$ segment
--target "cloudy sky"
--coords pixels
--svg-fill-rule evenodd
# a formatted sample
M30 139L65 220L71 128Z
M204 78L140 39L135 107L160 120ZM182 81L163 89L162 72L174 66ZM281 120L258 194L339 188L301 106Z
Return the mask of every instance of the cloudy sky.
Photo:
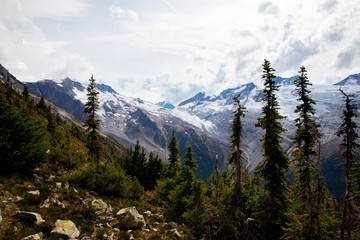
M260 82L261 64L265 58L269 60L279 76L288 77L295 75L302 64L307 68L310 81L321 84L330 84L341 80L351 74L360 72L360 0L313 0L309 1L279 0L130 0L100 0L1 0L0 15L0 62L22 81L34 81L44 79L60 79L68 77L87 82L92 72L99 83L109 84L121 94L137 97L154 102L166 100L176 104L200 91L215 94L226 88L235 86L252 81Z

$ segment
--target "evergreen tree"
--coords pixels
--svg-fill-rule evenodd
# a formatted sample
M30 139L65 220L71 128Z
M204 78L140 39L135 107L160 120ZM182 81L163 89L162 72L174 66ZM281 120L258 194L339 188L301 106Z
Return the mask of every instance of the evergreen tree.
M315 148L317 143L319 143L320 134L318 130L319 125L312 118L316 112L313 106L316 102L309 96L310 91L307 87L312 85L308 80L306 68L302 66L298 73L300 74L294 82L296 88L295 92L297 93L300 104L296 106L295 113L299 113L299 117L295 119L296 130L295 135L293 140L295 144L295 150L292 155L295 157L297 194L300 198L301 204L301 214L307 218L303 220L303 225L301 233L305 239L314 239L318 234L316 230L317 228L316 222L318 210L315 203L313 193L314 165L311 157L315 156L316 152ZM320 180L319 175L317 177L317 188Z
M195 189L196 178L195 177L195 171L197 167L196 160L192 157L193 155L191 146L189 145L187 148L187 159L184 159L183 164L178 175L177 176L175 181L175 185L174 189L170 192L169 197L169 201L170 205L168 206L167 213L169 217L177 221L184 221L184 213L191 210L187 207L190 205L194 195Z
M345 109L343 112L342 121L343 121L337 135L343 137L342 143L341 145L344 149L343 155L345 162L345 169L346 187L345 194L343 200L343 208L341 230L341 240L351 240L351 233L353 229L354 214L352 200L352 187L350 179L352 172L352 163L354 159L354 150L360 145L356 142L359 137L356 131L357 125L353 119L357 117L357 106L353 103L354 95L346 94L342 89L338 90L344 95L345 99Z
M0 96L0 162L1 166L0 170L0 174L10 174L16 172L24 174L29 174L31 170L45 160L46 155L45 153L48 147L48 137L44 123L35 117L31 116L20 107L2 96Z
M146 172L146 164L147 160L144 148L140 146L139 140L138 139L133 152L132 154L130 170L131 168L131 170L128 174L137 178L142 185L144 185L144 183L146 180L145 176Z
M29 99L29 91L26 85L25 85L23 90L22 95L25 101L28 101Z
M46 111L47 109L47 107L45 103L44 97L42 94L41 98L38 103L37 106L40 111Z
M96 131L98 130L99 122L100 122L97 117L96 113L99 108L99 101L98 97L99 93L96 88L95 81L92 74L89 80L89 84L87 88L87 96L88 100L85 104L84 112L88 114L88 118L85 120L85 124L86 130L88 133L88 147L90 151L90 153L94 155L97 161L97 165L99 166L100 162L100 147L99 136Z
M238 201L242 202L241 197L242 199L242 187L241 178L242 178L241 174L243 170L242 163L242 151L240 146L241 142L242 134L242 123L241 119L244 115L245 108L240 104L239 96L237 96L233 98L235 106L237 107L234 113L234 115L232 125L232 129L230 138L231 142L231 149L232 149L229 155L229 162L235 166L235 175L236 173L235 182L235 194Z
M169 142L167 148L169 152L168 163L169 161L169 169L168 173L170 177L176 177L179 171L179 165L180 161L179 156L179 151L175 134L173 131L172 134L169 140Z
M195 172L197 167L197 165L196 161L193 156L192 146L190 145L188 145L186 149L185 157L184 158L183 165L188 167L192 172Z
M262 78L264 81L263 99L264 105L262 109L262 113L263 117L259 118L256 125L264 130L264 134L261 140L264 152L263 155L264 159L257 169L257 173L264 178L264 189L266 195L264 201L264 210L263 223L266 239L276 239L280 238L283 232L281 228L286 221L285 213L287 206L286 196L287 186L286 175L289 165L289 161L280 143L281 138L280 134L285 130L279 121L286 117L279 114L279 105L275 93L279 88L273 79L275 78L274 71L268 60L264 60Z
M144 183L144 188L147 190L152 190L155 188L157 180L158 180L161 178L163 170L163 164L161 160L158 155L156 155L152 152L150 152L147 164L146 165L146 180Z
M139 140L137 140L136 144L133 150L131 147L129 151L129 155L124 161L124 171L125 169L127 175L137 178L141 184L144 184L146 176L145 177L146 171L145 172L146 166L146 161L147 161L145 152L144 148L140 146Z

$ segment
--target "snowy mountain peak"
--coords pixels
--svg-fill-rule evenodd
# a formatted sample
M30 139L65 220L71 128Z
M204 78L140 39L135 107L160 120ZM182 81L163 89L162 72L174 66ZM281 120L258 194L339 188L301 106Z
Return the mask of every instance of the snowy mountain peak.
M232 105L233 103L233 98L239 95L240 95L240 100L244 103L246 102L253 91L257 89L256 85L253 83L247 83L234 88L229 88L227 89L222 91L219 95L211 96L206 95L205 92L201 92L197 94L193 97L187 100L186 100L179 104L179 108L180 107L188 106L187 107L193 106L198 106L207 103L218 103L215 105L219 105L219 104L223 106L228 105Z
M196 102L203 100L203 99L205 96L206 95L205 92L200 92L198 93L193 97L180 103L178 106L183 106L189 103Z
M358 74L353 74L349 76L343 80L333 85L337 86L341 86L354 85L360 85L360 73L356 73Z
M67 77L68 78L63 79L62 82L58 83L58 85L61 85L67 89L70 89L68 90L75 88L79 91L84 91L86 89L82 84Z
M96 88L101 91L104 92L108 92L113 94L117 93L114 89L109 86L105 84L96 84Z
M275 83L278 85L286 86L288 85L292 85L294 81L298 76L293 76L288 78L284 78L277 76L278 77L274 78Z
M165 101L160 101L162 102L158 102L157 105L164 108L171 110L175 108L176 107L172 104Z

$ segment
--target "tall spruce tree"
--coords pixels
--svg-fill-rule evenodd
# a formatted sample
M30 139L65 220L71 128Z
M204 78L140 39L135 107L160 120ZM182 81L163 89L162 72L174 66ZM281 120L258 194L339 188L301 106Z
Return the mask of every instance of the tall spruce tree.
M163 166L164 166L161 159L158 155L156 155L152 152L150 152L146 166L146 180L144 183L144 188L147 190L153 190L156 186L156 182L161 178L163 171Z
M191 171L191 172L195 172L197 168L197 164L196 160L195 160L193 155L192 146L190 145L188 145L186 149L185 155L184 158L183 165L188 167Z
M242 163L242 151L240 146L242 138L242 123L241 119L245 114L245 108L241 104L239 99L240 95L233 98L236 109L234 112L234 115L232 125L232 129L230 138L231 146L231 151L229 154L229 162L234 165L235 171L235 194L239 202L241 202L242 194L242 185L241 181L243 168Z
M283 235L282 227L286 221L285 213L288 206L286 196L287 186L286 175L289 165L289 161L280 143L282 137L279 135L285 130L280 121L286 117L279 114L279 105L275 93L279 88L273 79L275 78L274 72L275 70L270 66L270 62L265 59L263 65L263 72L262 79L264 80L263 101L264 105L262 109L262 117L258 119L256 126L261 127L264 131L263 137L261 138L263 150L263 160L257 169L257 173L264 178L264 183L265 196L263 204L263 223L265 239L278 239Z
M146 168L147 160L145 152L145 150L140 144L139 140L137 140L137 141L133 151L132 147L130 150L130 157L126 158L124 162L124 171L125 169L127 175L134 177L136 177L143 186L146 181L147 181L146 176Z
M186 153L184 158L183 163L179 171L179 173L176 177L174 190L170 191L169 198L169 203L172 203L168 207L167 214L173 219L177 221L183 222L184 218L183 214L188 211L192 211L188 207L190 206L194 193L194 189L196 181L195 172L197 167L197 163L193 156L192 148L191 145L187 145Z
M299 74L297 78L294 82L296 89L295 91L298 96L299 105L296 106L295 113L300 114L295 120L296 129L294 139L295 149L292 154L295 159L296 173L296 184L297 196L300 197L301 211L300 215L305 216L302 222L301 236L307 239L315 239L319 234L319 226L316 224L319 217L318 215L320 209L316 209L316 203L313 191L318 189L320 182L319 175L314 176L314 162L312 158L315 157L317 152L316 145L320 143L320 134L318 128L319 126L313 118L316 112L313 106L317 103L309 95L311 91L307 88L312 85L308 79L306 70L303 65L298 72ZM317 185L314 186L315 176ZM313 187L317 187L314 190Z
M94 155L97 161L98 166L99 166L100 156L100 149L99 136L97 132L99 125L99 119L98 119L96 114L99 108L99 101L98 97L99 93L96 88L95 81L95 80L92 74L89 80L89 84L87 88L87 101L85 104L84 112L87 113L88 117L85 121L84 127L86 127L86 130L88 134L88 147L90 151L90 153Z
M357 116L357 107L353 101L355 96L351 94L346 94L342 89L338 90L344 95L345 101L345 109L343 110L342 123L337 135L343 137L341 146L344 150L343 154L345 162L345 169L346 187L345 194L343 200L343 208L341 230L341 240L350 240L352 231L353 230L354 214L352 200L352 186L350 177L352 173L352 165L354 158L354 150L360 145L356 142L359 137L356 131L358 125L353 121Z
M180 162L178 145L177 142L175 134L175 132L172 132L172 134L169 140L169 142L167 148L169 152L168 163L169 161L169 169L168 173L170 177L176 177L179 171L180 166L179 165Z

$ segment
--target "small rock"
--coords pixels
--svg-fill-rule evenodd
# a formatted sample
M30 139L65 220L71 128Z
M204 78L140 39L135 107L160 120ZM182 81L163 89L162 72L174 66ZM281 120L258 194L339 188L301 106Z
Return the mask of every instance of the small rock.
M148 210L143 213L143 214L149 217L152 215L151 211Z
M34 234L26 237L21 240L42 240L44 235L41 231L40 233Z
M59 182L54 183L56 184L56 188L61 189L62 188L62 184L63 183Z
M61 235L65 235L69 237L71 239L75 239L79 237L80 233L80 232L74 223L70 220L57 220L55 223L55 228L50 232L52 233L56 233Z
M94 199L91 203L91 208L95 213L97 216L106 214L108 207L107 202L106 204L103 200L99 199Z
M70 185L66 180L64 187L66 188L64 189L69 189Z
M144 230L143 228L143 231L148 232L150 232L150 229L145 228Z
M83 240L91 240L93 239L89 236L84 236L80 239Z
M160 214L153 214L154 217L160 222L165 222L166 220L164 216Z
M52 175L47 179L44 181L49 182L54 182L55 181L55 177L56 176Z
M174 229L170 230L171 235L176 237L181 238L181 234L179 233L177 229Z
M91 240L93 239L89 236L84 236L80 239L83 240Z
M34 195L40 195L40 191L38 190L34 190L32 191L28 191L29 194Z
M42 181L43 179L43 177L38 175L34 173L33 176L35 177L36 181Z
M136 208L134 207L127 207L129 208L124 208L118 211L118 213L116 214L119 218L120 222L120 227L127 229L137 229L141 228L146 225L143 215L139 214Z
M47 198L40 206L40 208L48 208L50 207L50 203L51 203L58 206L58 207L65 208L65 206L62 202L55 198Z
M19 196L16 196L15 202L19 202L19 201L23 200L23 198Z
M106 210L106 215L112 215L113 210L111 205L109 204L107 209Z
M176 228L178 225L174 222L170 222L168 223L171 228Z
M21 211L17 211L13 216L13 217L18 219L24 222L31 224L36 224L38 225L46 221L41 217L42 216L38 213L32 212Z

